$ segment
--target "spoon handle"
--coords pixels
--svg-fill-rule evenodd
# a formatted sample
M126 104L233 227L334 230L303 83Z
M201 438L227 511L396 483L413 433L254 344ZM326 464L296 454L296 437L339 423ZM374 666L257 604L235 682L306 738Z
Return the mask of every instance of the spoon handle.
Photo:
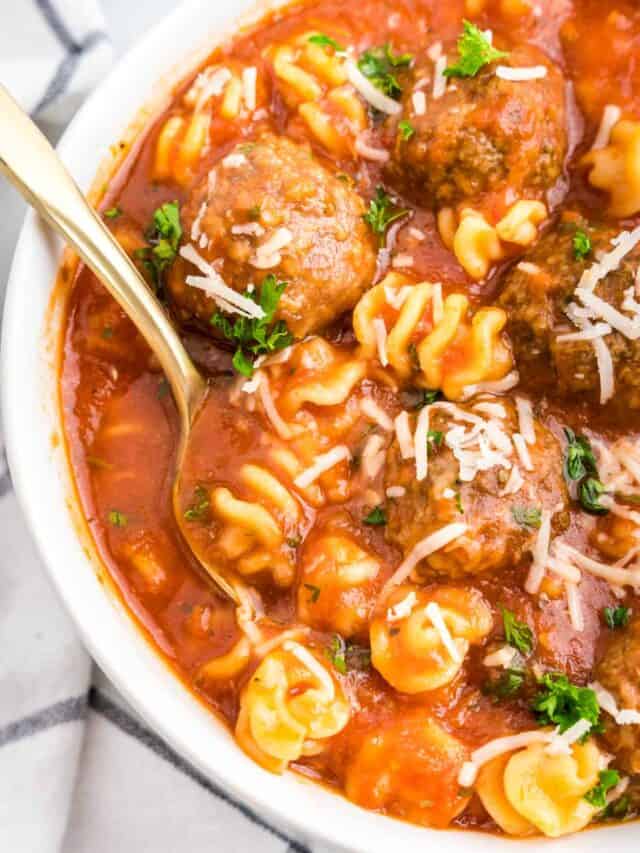
M130 259L92 208L45 137L0 84L0 170L27 200L79 254L129 316L156 355L171 385L184 426L188 428L204 393L205 384L160 305Z

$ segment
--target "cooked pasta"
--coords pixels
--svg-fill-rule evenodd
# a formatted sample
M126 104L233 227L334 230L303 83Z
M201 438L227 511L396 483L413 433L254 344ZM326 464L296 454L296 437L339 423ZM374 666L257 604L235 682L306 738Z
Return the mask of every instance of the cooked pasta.
M589 168L588 180L592 186L609 193L609 212L612 216L621 217L632 216L640 211L640 121L622 120L615 125L611 131L609 144L600 149L591 151L582 158L582 163Z

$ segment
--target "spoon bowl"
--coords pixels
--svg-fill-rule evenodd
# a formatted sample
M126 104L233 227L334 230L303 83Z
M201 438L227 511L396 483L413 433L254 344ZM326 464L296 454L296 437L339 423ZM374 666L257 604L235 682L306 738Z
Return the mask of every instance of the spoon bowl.
M165 312L130 259L86 200L51 145L33 122L0 84L0 172L14 185L27 201L63 238L78 254L120 305L143 336L158 359L171 387L180 418L180 439L176 457L172 501L175 517L183 538L208 576L223 593L238 604L236 591L218 569L195 552L189 538L179 500L182 467L188 448L194 422L207 395L207 382L194 365Z

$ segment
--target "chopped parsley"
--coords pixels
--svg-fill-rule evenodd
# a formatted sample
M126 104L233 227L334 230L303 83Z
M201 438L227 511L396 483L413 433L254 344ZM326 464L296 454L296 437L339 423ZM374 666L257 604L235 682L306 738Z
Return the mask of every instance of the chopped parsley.
M573 252L575 260L583 260L592 252L592 244L588 234L584 231L578 228L573 237Z
M147 230L145 235L150 247L139 249L134 253L134 257L139 260L147 273L155 289L157 294L161 294L163 287L163 279L166 271L176 259L181 238L183 233L180 218L180 212L178 201L164 203L153 213L153 222Z
M332 49L336 52L344 52L345 50L336 40L323 33L320 33L309 36L308 42L323 47L327 47Z
M208 490L202 486L197 486L194 491L194 500L184 513L184 518L189 521L197 521L202 519L208 514L210 506L210 500Z
M561 674L545 673L539 683L540 689L534 700L532 707L537 716L538 723L543 726L552 724L558 726L560 733L565 732L582 718L591 724L591 731L600 732L602 728L600 721L600 709L595 692L589 688L576 686L569 681L566 675ZM588 736L590 732L586 732L583 741Z
M397 207L381 185L376 188L376 196L370 201L368 211L363 216L364 221L368 224L374 234L378 235L381 247L385 245L385 235L387 230L392 223L407 215L409 211Z
M524 655L530 654L533 648L533 633L530 627L525 623L518 620L513 612L502 606L501 608L505 638L508 645L514 648Z
M600 498L606 491L604 486L598 478L597 462L589 441L583 436L577 436L571 429L565 428L564 432L567 440L567 447L565 452L564 471L567 480L579 483L578 488L578 498L581 505L584 510L593 514L606 514L609 510L600 503Z
M210 321L213 326L221 331L225 338L236 343L237 348L232 361L235 371L247 377L251 377L253 373L253 356L270 353L284 348L292 343L293 338L284 321L272 322L281 296L286 286L286 282L278 281L274 274L270 274L265 277L260 288L259 301L255 291L244 295L254 300L263 308L264 316L260 318L237 317L233 322L222 312L216 311Z
M334 634L329 645L326 650L326 654L336 670L343 675L347 673L346 650L346 644L343 638L338 634Z
M115 206L103 212L104 217L110 219L116 219L122 215L122 211L119 206Z
M399 122L398 126L398 130L403 141L409 141L414 135L416 131L409 121L404 119Z
M600 498L607 491L600 480L594 477L586 477L579 486L579 500L581 505L584 510L590 513L600 515L607 514L609 510L600 503Z
M308 600L308 603L315 603L317 602L321 592L321 588L317 586L312 584L304 583L304 586L310 593Z
M110 510L108 517L109 521L114 527L123 528L127 526L128 522L128 516L118 510Z
M568 444L565 452L565 461L564 468L567 479L574 481L579 481L589 473L597 474L597 466L596 459L588 439L583 436L577 436L570 428L565 428L564 431Z
M493 47L480 29L465 19L463 25L463 31L457 42L457 46L459 57L456 63L447 67L443 72L446 77L461 77L466 78L475 76L483 67L490 63L508 56L505 52L497 50Z
M386 515L382 506L378 506L369 512L363 519L363 523L370 526L384 526L387 522Z
M426 406L431 405L441 399L442 395L441 390L435 390L427 389L421 391L421 396L413 407L417 410L424 408Z
M495 679L485 682L482 687L482 694L493 697L495 702L512 697L520 691L525 681L525 673L521 670L513 668L508 668Z
M613 630L626 627L631 617L631 609L621 605L616 607L605 607L603 610L603 617L606 624L609 628Z
M402 94L402 89L399 83L395 72L400 69L409 67L414 57L410 54L394 54L391 44L387 44L381 47L370 48L361 55L357 64L360 71L372 84L390 98L398 100Z
M515 505L511 507L512 515L516 523L520 526L535 529L541 528L541 508L530 506L521 506Z
M427 445L428 455L434 455L441 446L443 442L444 436L443 432L438 430L429 430L427 436Z
M623 820L633 816L633 812L631 808L631 800L628 794L623 795L606 806L606 808L601 812L600 817L603 820L615 819L616 820Z
M464 514L464 510L461 493L459 489L455 491L455 501L457 510L460 514Z
M584 799L592 805L603 810L607 805L607 793L620 782L620 774L614 769L606 769L599 772L599 783L595 786L584 795Z

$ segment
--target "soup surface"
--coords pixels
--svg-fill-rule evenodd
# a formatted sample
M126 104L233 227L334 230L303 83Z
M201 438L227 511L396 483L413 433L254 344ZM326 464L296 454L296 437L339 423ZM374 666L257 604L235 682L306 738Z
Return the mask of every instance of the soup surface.
M231 729L244 752L274 774L289 768L332 787L360 806L426 826L472 828L518 836L568 834L597 822L635 817L640 792L640 448L637 428L640 406L640 10L627 0L367 0L354 4L317 0L288 7L214 51L199 72L176 88L169 108L148 125L106 190L101 214L173 318L193 359L210 380L209 396L198 418L182 484L183 525L190 543L236 587L238 608L213 589L182 537L170 504L179 423L168 385L139 333L88 269L80 267L68 301L60 384L67 443L84 513L102 558L128 607L181 678Z

